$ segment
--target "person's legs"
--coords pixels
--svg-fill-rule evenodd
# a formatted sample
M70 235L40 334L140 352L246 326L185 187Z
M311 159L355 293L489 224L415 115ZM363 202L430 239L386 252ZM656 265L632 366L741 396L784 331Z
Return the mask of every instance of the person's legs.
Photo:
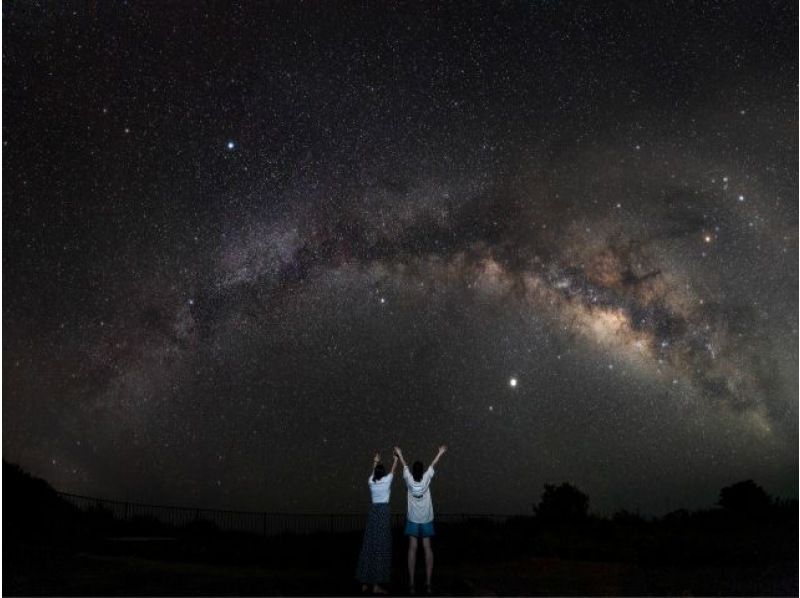
M426 586L429 591L431 587L431 581L433 566L433 555L430 537L425 537L422 541L425 554L426 576Z
M416 557L417 549L417 538L414 536L409 536L408 564L409 578L409 585L412 589L414 587L415 579Z

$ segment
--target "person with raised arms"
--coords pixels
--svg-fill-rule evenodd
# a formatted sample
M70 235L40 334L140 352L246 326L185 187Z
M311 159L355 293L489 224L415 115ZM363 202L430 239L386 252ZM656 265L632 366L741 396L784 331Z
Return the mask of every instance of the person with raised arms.
M431 539L435 534L433 522L434 516L430 486L431 481L434 475L434 467L447 450L446 446L442 444L427 470L421 461L415 461L410 470L404 458L400 447L395 447L395 456L401 460L403 468L403 476L408 490L407 501L407 520L405 528L405 535L409 537L408 561L409 581L409 591L412 595L415 591L415 580L416 558L418 546L418 539L421 539L425 555L426 581L426 593L432 593L431 582L433 567L433 553L431 545Z
M373 466L368 481L371 494L371 506L368 516L360 554L356 571L356 577L362 584L362 592L366 592L371 584L373 594L385 594L388 592L379 584L386 583L390 580L391 568L391 520L389 504L391 485L398 458L394 456L391 471L387 474L384 466L380 461L380 453L376 453L373 460Z

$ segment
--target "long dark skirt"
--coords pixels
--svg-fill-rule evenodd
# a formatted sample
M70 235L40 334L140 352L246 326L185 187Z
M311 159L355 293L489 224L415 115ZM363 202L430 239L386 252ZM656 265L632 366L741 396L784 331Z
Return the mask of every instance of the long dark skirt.
M372 504L368 516L360 555L356 572L356 577L359 582L366 584L386 583L390 580L392 543L391 538L391 525L389 504Z

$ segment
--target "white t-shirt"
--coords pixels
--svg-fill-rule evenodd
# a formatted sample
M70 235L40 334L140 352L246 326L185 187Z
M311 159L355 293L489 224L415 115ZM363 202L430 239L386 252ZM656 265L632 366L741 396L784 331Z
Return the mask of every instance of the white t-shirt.
M388 503L390 499L390 494L391 484L393 477L393 473L389 473L374 482L372 474L369 478L369 486L371 491L372 503Z
M407 465L403 470L403 476L408 489L408 500L407 517L409 522L416 523L427 523L433 521L434 517L431 493L429 487L431 480L434 475L434 471L433 467L429 467L423 475L419 482L415 481Z

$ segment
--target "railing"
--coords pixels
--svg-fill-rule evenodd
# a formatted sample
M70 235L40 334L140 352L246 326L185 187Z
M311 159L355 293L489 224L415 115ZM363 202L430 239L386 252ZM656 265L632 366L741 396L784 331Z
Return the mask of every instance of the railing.
M327 514L285 513L223 510L149 504L111 500L59 492L60 497L82 511L102 510L118 521L149 520L177 527L181 527L194 522L208 522L223 531L237 531L270 536L285 533L304 534L322 532L334 533L359 531L364 529L366 513ZM440 523L455 523L476 519L503 522L509 515L458 513L444 514L436 513L436 521ZM405 524L405 515L401 513L392 513L392 527L399 528Z

